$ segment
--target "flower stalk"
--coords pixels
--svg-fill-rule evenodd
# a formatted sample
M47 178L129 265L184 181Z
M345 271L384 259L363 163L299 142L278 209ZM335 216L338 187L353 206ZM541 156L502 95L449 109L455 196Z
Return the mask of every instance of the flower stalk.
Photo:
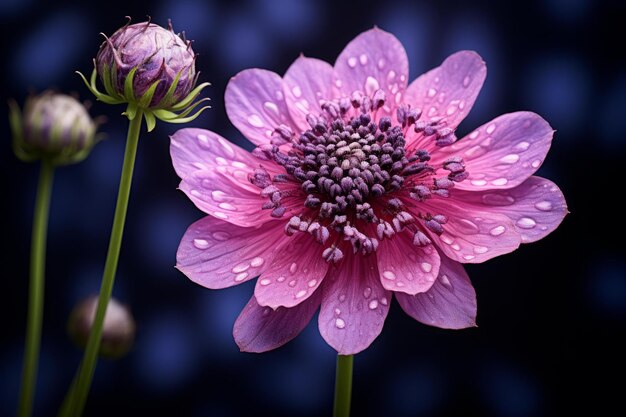
M25 350L18 413L19 417L27 417L31 415L36 382L41 335L43 313L44 293L45 265L47 229L54 171L54 165L48 160L43 160L41 166L35 208L32 233L30 269L29 298Z
M69 389L70 403L68 410L69 416L81 416L83 411L93 377L100 347L104 320L107 306L111 296L117 268L128 205L142 119L142 110L140 107L130 122L115 212L113 224L97 307L92 329L90 333L83 359L79 369L74 389Z
M349 417L350 413L352 387L353 369L353 355L337 355L336 371L335 394L333 412L333 417Z

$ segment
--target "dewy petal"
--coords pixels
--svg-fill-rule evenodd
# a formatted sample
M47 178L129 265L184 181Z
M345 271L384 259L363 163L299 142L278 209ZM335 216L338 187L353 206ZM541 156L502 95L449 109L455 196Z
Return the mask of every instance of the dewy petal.
M301 131L305 131L311 128L306 119L306 114L311 113L317 114L321 112L320 104L320 100L332 100L334 96L332 84L333 78L333 67L326 62L321 60L300 56L288 69L283 79L285 99L294 123Z
M312 295L321 283L328 269L328 264L322 256L322 247L310 235L302 233L285 240L283 245L276 248L274 259L271 266L258 278L255 289L255 295L259 304L275 309L282 306L288 308L298 305Z
M410 84L405 94L404 102L423 111L423 118L443 117L448 127L455 129L470 111L480 91L486 76L486 65L480 56L472 51L460 51L451 55L439 66L422 75Z
M521 238L510 219L503 214L492 212L483 207L478 208L458 200L453 195L449 198L434 198L420 203L420 207L424 210L431 213L442 214L448 218L443 227L444 231L440 236L425 228L425 230L445 255L461 263L480 263L503 254L509 253L518 248L521 242Z
M503 115L480 127L453 145L442 148L433 158L432 163L436 163L454 155L462 157L465 163L469 178L462 182L457 184L457 188L468 190L506 189L515 187L523 182L540 167L550 147L554 131L546 121L537 114L530 112L516 112Z
M412 295L428 291L433 284L438 274L440 263L439 255L432 245L421 247L414 246L412 242L412 236L407 232L398 234L392 238L383 240L379 246L377 260L382 284L386 290L406 293Z
M179 177L184 178L197 171L207 169L216 166L229 166L238 169L245 165L251 169L258 165L258 161L247 151L230 142L214 132L202 129L192 128L185 128L179 130L171 136L170 152L174 168Z
M343 355L356 354L366 349L381 332L389 309L392 293L384 289L381 284L375 257L349 253L341 263L331 267L322 287L323 295L318 325L321 334L328 344Z
M460 329L475 326L476 315L477 311L476 294L468 276L461 264L451 260L442 255L441 260L441 265L438 278L429 291L412 296L396 292L397 299L402 309L411 317L425 324L447 329Z
M250 300L237 319L234 325L233 334L235 341L241 350L247 352L265 352L280 347L294 338L303 330L310 321L320 304L321 291L316 291L312 296L296 306L291 308L280 307L275 310L269 307L263 307L258 304L254 295Z
M282 81L281 77L275 73L267 70L257 69L247 69L239 73L231 79L226 88L225 97L225 103L226 111L232 123L253 143L260 145L269 143L274 129L282 124L292 128L292 121L284 97Z
M281 224L276 223L275 225L269 224L259 228L244 228L207 216L191 225L186 232L181 241L177 253L177 268L195 282L207 288L216 289L229 287L249 280L257 276L265 270L272 262L275 248L284 237Z
M552 181L539 177L532 176L523 183L514 188L505 190L494 190L479 192L474 192L454 190L454 198L490 212L495 212L503 214L510 218L521 237L522 243L530 243L542 239L557 228L568 212L567 205L562 192Z
M259 189L255 187L246 180L239 180L234 176L223 173L214 168L193 173L181 181L180 188L199 209L208 214L221 220L243 227L257 226L275 219L270 216L270 210L261 210L264 200L260 195Z
M395 36L378 28L374 28L360 34L346 46L337 59L334 67L336 79L335 83L346 96L355 91L360 91L371 96L376 90L381 89L386 93L386 99L385 106L381 109L385 115L392 114L395 110L396 106L401 103L408 83L408 59L404 47Z

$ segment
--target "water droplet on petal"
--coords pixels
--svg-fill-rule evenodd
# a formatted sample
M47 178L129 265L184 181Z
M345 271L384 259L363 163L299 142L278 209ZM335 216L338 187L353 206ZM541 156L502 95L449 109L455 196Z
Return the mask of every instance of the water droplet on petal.
M523 217L519 219L518 219L516 223L518 227L519 227L523 229L531 229L535 227L536 226L536 222L531 218L527 217Z
M462 82L463 87L466 88L468 87L471 81L471 78L469 76L465 76Z
M508 182L509 181L505 178L499 178L492 181L491 182L493 185L500 186L506 185Z
M245 263L241 263L232 268L232 272L234 273L238 273L246 271L250 266L249 264Z
M296 283L296 280L291 280L288 284L288 286L293 287L295 287Z
M537 202L535 205L535 206L538 210L545 211L551 211L553 207L551 202L546 200L542 200L544 201Z
M391 82L396 76L396 75L395 71L391 70L388 73L387 78L388 82Z
M344 294L340 294L338 298L340 302L344 302L346 298L346 295Z
M215 210L212 214L217 218L224 219L228 219L228 215L227 215L224 213L216 211Z
M225 210L234 211L236 211L236 207L235 206L231 204L226 202L223 202L218 204L219 207Z
M251 125L255 127L263 127L263 125L264 125L262 120L259 116L254 114L255 115L250 115L248 118L248 123Z
M305 290L300 290L299 292L295 294L295 298L297 299L301 298L305 296L307 291Z
M366 79L364 87L365 87L365 92L369 95L371 95L380 88L379 83L377 79L369 75Z
M483 246L475 246L474 249L473 249L476 254L482 254L487 252L488 250L488 248Z
M365 298L369 298L372 292L372 289L370 287L366 287L363 294Z
M229 239L230 238L230 234L226 232L221 231L217 231L212 233L212 236L215 240L220 241L225 241Z
M501 162L509 164L512 164L518 161L520 158L518 154L508 154L500 159Z
M462 230L461 231L465 234L476 234L479 232L479 228L475 223L468 219L459 219L459 226L460 226Z
M295 274L297 270L297 263L294 262L290 265L289 270L292 274Z
M485 186L487 183L487 181L480 179L475 179L470 181L472 185L479 186Z
M264 103L264 107L268 110L272 112L276 115L279 115L279 111L278 106L274 103L269 101Z
M464 259L470 261L468 260L472 260L476 257L473 255L468 254L463 256Z
M461 248L459 244L455 243L451 245L451 248L457 251L460 251Z
M530 143L525 141L522 141L515 146L514 149L518 151L524 151L528 149L530 145Z
M285 281L286 279L286 277L282 276L280 276L276 279L278 280L276 281L281 283Z
M339 316L341 314L341 310L339 308L335 308L334 312L336 316Z
M293 87L292 90L293 95L298 98L301 96L302 92L300 87L296 85L296 86Z
M542 161L540 160L536 160L532 162L531 165L534 168L538 168L541 164Z
M450 287L452 286L450 281L447 275L443 274L440 278L441 281L444 286Z
M209 140L207 136L203 134L199 134L198 136L197 134L197 138L201 143L205 144L208 144L209 142Z
M505 206L513 204L515 200L512 196L492 193L494 194L486 194L482 196L482 202L485 204L495 206Z
M283 92L279 90L278 89L275 93L275 96L278 101L282 101L284 98Z
M368 60L368 58L366 54L361 54L359 58L359 62L364 66L367 64Z
M422 262L421 264L421 268L424 272L429 273L432 269L432 264L431 264L427 262Z
M437 92L434 88L430 88L427 93L428 97L433 97L435 96Z
M259 285L265 286L269 285L271 282L271 280L270 279L264 278L265 279L261 279L259 283L261 284Z
M490 230L490 234L493 236L498 236L504 233L506 229L505 228L505 227L501 225L495 227Z
M194 246L199 249L203 250L208 248L210 246L208 241L203 239L194 239L193 242Z
M345 324L346 325L344 320L340 318L336 318L335 322L335 326L339 329L341 329L345 328Z
M368 305L370 310L374 310L378 307L378 303L379 304L377 300L371 300Z
M486 129L486 133L488 134L492 134L495 131L496 127L495 123L491 123Z
M351 68L354 68L356 66L357 62L357 58L355 57L350 57L347 62L348 62L348 66Z
M387 279L392 280L396 279L396 277L395 273L392 271L387 270L382 273L383 277Z
M385 60L382 58L381 57L378 61L377 66L378 64L378 68L382 70L384 68L385 64Z
M381 304L386 306L387 304L388 306L388 301L386 297L382 297L380 301Z
M311 288L315 287L316 283L317 285L317 280L313 279L314 280L310 280L307 285Z
M255 267L261 266L264 263L264 259L260 257L254 257L250 262L250 266Z
M211 192L212 199L217 202L225 201L224 200L226 195L227 194L222 191L218 190L215 190Z
M243 281L245 279L249 276L248 272L243 272L237 275L236 274L235 281L238 282Z

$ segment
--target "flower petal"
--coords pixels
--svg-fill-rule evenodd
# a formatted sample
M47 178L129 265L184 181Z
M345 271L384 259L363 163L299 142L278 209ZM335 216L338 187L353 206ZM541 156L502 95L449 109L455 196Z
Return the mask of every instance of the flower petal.
M216 289L229 287L252 279L268 268L274 258L274 249L284 237L280 224L268 225L258 228L244 228L207 216L197 221L190 226L181 240L177 253L177 268L195 282L207 288Z
M429 291L412 296L396 292L397 299L401 307L408 315L425 324L447 329L460 329L475 326L476 315L477 311L476 294L469 278L462 265L442 255L439 276Z
M231 121L245 137L257 145L268 144L275 128L282 124L292 127L292 123L284 97L281 77L273 72L260 69L247 69L234 76L227 85L225 96L225 103L226 111Z
M395 36L378 28L374 28L360 34L346 46L337 59L334 67L336 76L335 85L340 86L341 90L345 95L349 95L356 91L360 91L371 96L377 89L382 89L386 95L386 102L382 109L384 114L391 114L402 100L408 83L407 77L409 72L408 59L404 47Z
M348 254L338 266L331 267L324 281L321 309L319 316L319 330L326 342L340 354L345 355L358 353L367 348L381 332L389 309L392 293L384 289L381 284L375 257Z
M302 233L285 240L284 244L276 248L274 260L268 269L260 276L255 288L255 295L259 304L263 306L268 306L274 309L282 306L289 308L301 303L314 293L322 281L328 269L328 264L322 256L322 248L310 235Z
M512 188L522 183L540 167L550 147L554 131L546 121L537 114L530 112L516 112L503 115L482 126L454 144L444 148L433 156L433 164L443 160L452 155L458 155L464 159L469 178L456 186L461 189L472 190L505 189Z
M216 168L195 172L182 180L179 187L199 209L208 214L221 220L243 227L257 226L264 223L276 220L270 216L272 210L262 210L262 206L265 201L261 196L259 189L248 182L243 181L236 176L224 174Z
M247 352L265 352L282 346L297 336L308 324L320 304L321 291L316 291L312 296L296 306L291 308L280 307L274 311L269 307L263 307L258 304L254 295L250 300L237 319L234 325L233 334L235 341L241 350Z
M428 291L437 277L440 263L439 255L432 245L421 247L414 246L410 233L399 233L392 238L383 240L379 246L377 259L383 287L387 290L406 293L412 295Z
M444 231L440 236L425 228L425 230L445 255L461 263L480 263L503 254L509 253L518 248L521 242L521 238L510 219L506 215L478 208L457 199L453 195L449 198L434 198L420 204L420 208L433 214L442 214L447 217L447 223L443 225Z
M479 192L455 191L454 197L478 208L503 214L510 218L514 224L517 231L521 236L522 243L530 243L541 239L549 234L557 228L568 212L567 205L562 192L552 181L539 177L532 176L522 184L514 188L506 190L494 190Z
M406 92L404 101L413 107L417 107L423 111L423 118L429 118L440 117L444 118L450 128L455 129L470 111L480 91L486 76L486 66L483 60L475 51L460 51L451 55L439 66L422 75L410 84Z
M332 84L333 80L333 67L325 61L317 59L300 56L288 69L283 79L285 99L294 123L301 131L305 131L311 128L306 120L306 115L311 112L320 113L320 100L332 100L334 96Z
M247 151L230 142L214 132L202 129L192 128L185 128L179 130L171 136L170 152L174 168L179 177L184 178L196 171L206 169L215 166L231 166L235 168L245 165L251 167L258 166L259 161L255 158Z

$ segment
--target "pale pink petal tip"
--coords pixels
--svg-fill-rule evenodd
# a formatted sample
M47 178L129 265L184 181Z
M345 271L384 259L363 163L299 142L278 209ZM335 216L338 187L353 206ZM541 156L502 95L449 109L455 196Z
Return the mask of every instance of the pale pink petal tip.
M428 292L411 296L407 294L396 293L399 304L408 315L425 324L447 329L461 329L475 326L477 308L475 291L462 265L443 256L438 279Z

